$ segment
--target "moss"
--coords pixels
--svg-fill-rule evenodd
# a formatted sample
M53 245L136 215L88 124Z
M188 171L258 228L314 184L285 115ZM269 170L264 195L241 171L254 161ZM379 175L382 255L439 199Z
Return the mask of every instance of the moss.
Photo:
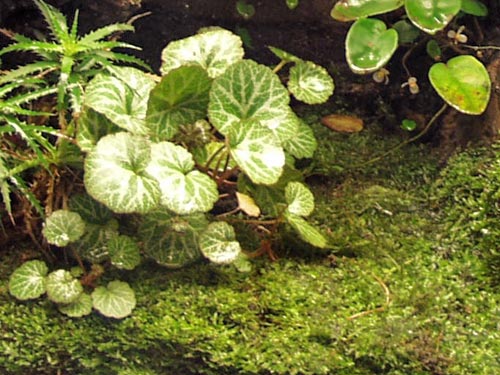
M333 169L323 176L326 181L314 184L317 206L313 218L329 235L335 246L332 254L319 253L306 257L306 248L289 243L290 255L273 263L263 259L255 259L252 273L242 274L229 267L216 267L200 263L186 269L172 271L148 264L132 272L109 275L129 281L137 294L137 307L131 317L118 321L95 314L81 319L69 319L58 313L52 304L42 301L20 303L7 295L5 273L0 285L0 373L8 375L55 374L157 375L170 374L235 374L444 375L493 374L499 369L500 335L500 297L495 285L489 256L478 256L478 249L487 245L467 223L491 182L491 175L496 158L490 152L459 156L443 171L434 185L439 168L424 146L408 146L383 163L350 170L347 163L339 170ZM337 150L336 159L345 161L358 157L336 137L325 139L321 142L332 142L331 149ZM365 144L377 150L385 149L392 139L381 145L378 137L365 133ZM464 215L460 225L470 234L461 240L460 233L446 230ZM485 216L491 231L496 212L490 208ZM469 173L480 165L481 173ZM361 142L350 135L348 142ZM403 161L408 168L394 166ZM475 198L469 207L463 203ZM349 155L341 155L342 146Z

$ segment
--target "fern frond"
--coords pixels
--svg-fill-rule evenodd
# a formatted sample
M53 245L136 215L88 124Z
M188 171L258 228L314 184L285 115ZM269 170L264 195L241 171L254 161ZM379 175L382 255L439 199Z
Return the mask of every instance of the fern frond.
M29 92L24 94L18 95L3 102L4 106L20 106L42 97L55 93L58 89L54 87L43 88L38 90Z
M43 209L39 201L29 189L25 181L19 176L14 175L9 179L12 183L24 196L42 218L45 218L45 214Z
M41 61L25 65L0 75L0 85L5 83L12 82L21 78L24 78L36 73L40 73L40 75L44 75L46 73L44 71L54 70L59 66L58 62L54 61Z
M134 31L136 29L132 25L121 23L118 23L105 26L96 30L92 31L79 39L78 43L87 44L93 43L101 40L107 37L116 32Z
M70 39L76 41L78 36L78 22L79 16L79 12L78 8L75 12L71 29L70 34Z
M56 8L48 4L41 0L33 0L41 12L45 19L48 26L52 33L53 37L61 43L70 41L70 36L67 25L67 20L65 16Z
M30 51L39 54L45 54L41 57L48 57L45 53L54 53L61 54L64 52L62 46L55 43L38 41L34 40L25 41L12 44L0 50L0 56L6 53L16 51L20 51L25 52Z
M121 53L113 52L112 51L112 56L109 57L109 60L113 60L112 61L124 63L136 65L141 67L145 69L150 72L154 71L153 70L146 62L139 58L131 55Z

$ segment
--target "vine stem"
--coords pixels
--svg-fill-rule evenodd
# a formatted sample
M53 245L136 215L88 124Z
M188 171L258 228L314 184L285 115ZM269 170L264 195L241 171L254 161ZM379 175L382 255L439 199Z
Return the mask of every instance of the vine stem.
M365 166L376 162L380 160L403 147L408 144L415 141L423 136L429 130L432 125L439 117L449 106L445 103L433 116L429 121L421 132L414 136L400 143L394 147L382 154L367 161L360 164L354 166L353 168L357 168Z

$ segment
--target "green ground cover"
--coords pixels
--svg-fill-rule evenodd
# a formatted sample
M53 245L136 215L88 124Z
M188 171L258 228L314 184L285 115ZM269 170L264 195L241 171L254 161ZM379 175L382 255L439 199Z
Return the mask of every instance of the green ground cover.
M202 264L175 271L167 270L151 264L118 276L136 290L137 307L131 316L123 320L108 319L96 314L79 319L66 318L48 301L20 302L9 296L7 289L8 278L22 253L29 252L29 244L5 251L0 266L0 373L5 375L56 374L156 375L171 374L324 374L355 375L389 374L436 375L494 374L500 371L500 300L499 278L500 210L497 202L500 195L500 146L475 150L455 156L443 170L438 167L437 157L425 145L410 145L374 164L363 163L400 142L400 136L389 137L374 127L353 135L335 134L318 125L315 129L321 146L309 169L317 207L313 218L331 238L334 247L331 253L314 250L290 240L275 263L263 258L254 260L251 273L239 273L234 268ZM314 123L318 118L311 116L307 120Z

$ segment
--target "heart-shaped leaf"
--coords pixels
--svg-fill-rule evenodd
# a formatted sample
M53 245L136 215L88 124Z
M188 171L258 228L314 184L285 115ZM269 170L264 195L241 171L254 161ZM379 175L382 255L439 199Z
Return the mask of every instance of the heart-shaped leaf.
M143 245L145 253L159 264L172 268L178 268L190 263L201 258L202 255L199 249L198 240L200 234L204 231L208 224L207 220L203 214L196 214L184 216L176 216L164 209L145 215L139 229L139 235Z
M108 283L107 287L99 286L92 292L91 296L93 303L93 307L106 317L110 317L120 319L130 315L136 304L135 293L126 282L125 282L115 280Z
M63 269L59 269L52 272L47 276L46 283L46 289L48 298L56 303L67 304L71 303L77 300L80 295L83 291L83 288L78 279L75 279L69 271Z
M138 243L131 238L125 235L122 235L111 238L108 242L108 250L111 261L114 266L120 269L131 270L140 264L141 260Z
M118 228L118 224L116 220L113 219L104 225L86 224L86 229L84 235L77 241L71 244L71 248L82 258L94 264L100 263L109 260L108 242L119 235Z
M483 113L488 104L491 90L491 81L487 71L483 64L474 57L469 55L464 55L452 58L446 64L442 63L437 63L433 65L429 71L429 78L432 85L443 99L454 108L460 111L468 114L477 115Z
M349 66L354 73L361 74L370 73L376 71L385 65L390 60L398 45L398 34L396 30L392 29L387 30L385 23L383 21L376 19L363 18L356 21L351 27L346 38L346 56Z
M299 235L302 240L316 247L320 248L324 248L328 247L328 241L321 232L309 223L303 218L299 216L289 213L285 213L285 218L287 222Z
M285 198L288 205L286 211L294 215L306 217L310 215L314 209L314 197L311 191L303 184L299 182L290 182L285 189Z
M405 7L407 15L411 22L426 33L433 34L440 30L444 29L453 18L460 10L461 6L461 0L435 0L431 1L413 0L405 0Z
M238 255L241 251L240 243L236 241L234 229L232 226L225 222L212 222L207 228L200 237L200 248L203 255L213 262L219 264L225 264L230 263L235 260Z
M10 294L20 300L25 300L37 298L46 292L46 278L48 271L48 269L44 261L32 260L24 263L13 272L9 279L9 285L8 285Z
M299 125L297 131L293 137L288 139L283 142L283 146L286 151L296 158L311 158L316 150L317 148L317 141L314 135L314 133L310 126L305 123L304 121L300 120Z
M155 81L143 72L137 69L126 67L112 67L113 75L101 73L95 76L88 84L85 91L85 105L104 115L116 125L121 128L136 134L147 134L147 129L144 121L146 114L148 97L150 92L155 85Z
M230 152L235 161L254 183L261 184L274 184L278 179L282 173L285 162L285 155L280 143L271 130L255 121L243 121L233 126L228 133L228 137L230 142Z
M282 141L293 136L298 126L298 120L289 107L289 94L286 88L282 85L278 76L267 67L250 60L243 60L231 66L220 76L214 80L210 94L210 101L208 111L210 121L224 135L242 120L251 120L258 121L272 131Z
M43 230L43 234L49 243L61 247L67 246L71 242L77 241L83 234L85 230L85 223L78 213L66 210L56 210L46 220Z
M74 318L81 317L87 315L91 313L93 304L91 296L85 293L81 293L77 299L73 302L68 304L59 304L58 308L60 312L70 317L76 317Z
M145 213L158 205L161 196L158 181L147 173L146 168L151 160L151 147L149 141L142 137L122 132L103 137L88 155L85 161L85 175L84 179L87 192L96 200L103 203L116 213Z
M159 183L161 194L161 204L178 214L188 214L196 212L205 212L210 210L218 199L218 193L217 184L207 175L198 171L193 169L195 165L192 155L184 148L176 145L170 142L163 142L152 145L151 161L147 168L148 173L156 178Z
M244 53L241 38L227 30L220 28L212 28L190 37L169 43L161 53L162 64L160 69L163 75L183 65L199 65L206 70L208 74L211 78L215 78L224 72L229 66L243 58Z
M400 44L406 44L414 42L420 35L421 31L417 28L410 22L406 20L400 20L393 25L393 29L395 29L398 33L398 40Z
M336 20L345 22L354 20L365 17L389 12L399 8L404 4L404 0L345 0L341 1L337 1L331 12L331 17Z
M488 9L486 5L480 1L478 0L462 0L461 6L461 10L465 13L470 14L476 16L487 16L488 14Z
M151 91L148 103L146 122L149 129L149 133L153 139L158 141L171 139L178 131L180 125L191 124L198 120L206 117L211 81L204 69L198 66L184 66L173 70L163 77L160 83Z
M334 87L334 83L332 78L324 68L309 61L303 61L295 64L290 70L290 74L288 84L288 88L293 95L299 100L309 104L317 104L324 103L333 93Z

